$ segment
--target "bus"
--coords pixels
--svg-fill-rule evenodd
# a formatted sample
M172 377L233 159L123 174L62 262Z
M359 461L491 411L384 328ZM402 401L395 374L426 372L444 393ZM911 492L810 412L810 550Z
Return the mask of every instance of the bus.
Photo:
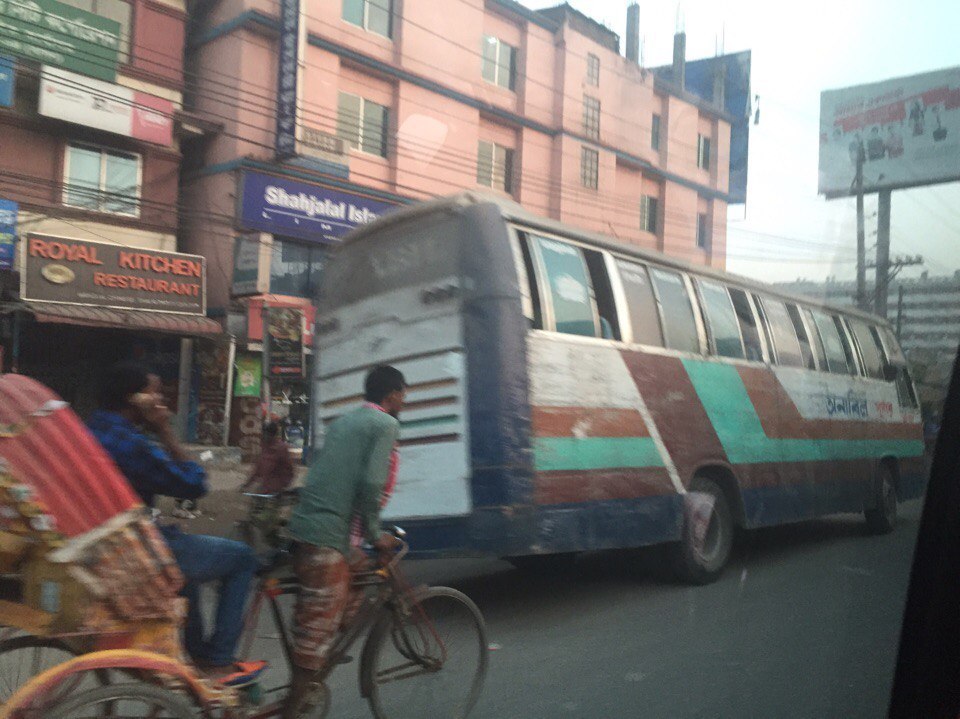
M315 330L318 349L313 388L312 425L318 447L328 423L360 403L364 373L384 362L400 368L410 385L401 421L399 480L383 519L404 525L415 557L493 556L522 565L599 550L668 543L678 575L697 584L715 580L730 555L734 531L794 522L836 513L863 513L870 530L889 533L896 522L898 502L920 496L924 488L922 428L917 396L904 355L887 321L866 313L790 296L766 284L665 256L539 217L505 199L469 192L396 211L348 235L325 271Z

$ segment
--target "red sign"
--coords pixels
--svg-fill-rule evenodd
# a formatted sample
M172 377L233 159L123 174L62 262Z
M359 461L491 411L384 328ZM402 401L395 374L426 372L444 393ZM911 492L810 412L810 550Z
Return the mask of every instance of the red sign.
M275 295L267 295L268 306L273 307L279 307L283 308L290 307L299 309L303 312L305 320L305 327L302 339L304 347L312 347L313 331L315 320L315 308L309 299ZM248 310L247 336L250 341L263 341L263 309L264 295L249 299Z
M134 102L131 121L131 133L134 138L162 145L171 145L173 141L173 117L174 107L171 101L155 96L140 92L134 92Z

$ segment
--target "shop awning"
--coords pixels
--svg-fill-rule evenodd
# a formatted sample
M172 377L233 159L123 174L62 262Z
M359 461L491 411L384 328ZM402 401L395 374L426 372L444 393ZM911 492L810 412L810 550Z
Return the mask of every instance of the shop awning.
M24 310L30 312L37 321L64 324L162 332L180 335L209 336L223 334L223 327L217 322L204 316L125 309L104 308L92 306L33 302L29 301L7 306L5 310Z

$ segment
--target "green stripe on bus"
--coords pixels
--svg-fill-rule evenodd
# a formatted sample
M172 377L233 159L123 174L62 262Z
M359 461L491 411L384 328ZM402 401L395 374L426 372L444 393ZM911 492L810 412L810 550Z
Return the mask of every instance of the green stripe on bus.
M818 439L774 439L766 435L740 375L735 367L727 364L683 360L684 366L731 463L736 464L860 459L890 455L898 457L913 457L922 455L924 450L922 440Z
M535 471L587 470L621 468L663 467L662 459L652 439L648 437L642 438L586 438L566 437L556 438L540 437L533 441Z
M441 416L412 420L400 420L401 429L409 429L447 423L454 422L458 419L458 415L445 415Z

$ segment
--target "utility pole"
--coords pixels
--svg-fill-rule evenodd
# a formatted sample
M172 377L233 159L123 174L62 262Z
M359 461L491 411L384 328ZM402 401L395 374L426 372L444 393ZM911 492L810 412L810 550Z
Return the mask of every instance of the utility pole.
M876 271L874 301L874 313L887 320L888 300L888 290L890 266L890 226L891 204L891 189L879 190L876 260Z
M855 180L856 192L857 238L857 271L856 304L862 310L869 310L866 298L866 262L865 239L864 202L863 177L863 170L865 159L865 149L861 141L857 150L857 163Z
M877 272L877 277L876 281L878 289L882 286L885 293L889 284L905 267L923 265L923 257L919 255L913 256L898 256L891 260L887 254L885 261L886 271L881 274L880 261L868 263L865 268L874 268ZM899 297L898 324L901 318L903 290L901 285ZM883 315L879 311L875 312L886 320L885 311ZM884 311L886 308L886 297L884 294Z

